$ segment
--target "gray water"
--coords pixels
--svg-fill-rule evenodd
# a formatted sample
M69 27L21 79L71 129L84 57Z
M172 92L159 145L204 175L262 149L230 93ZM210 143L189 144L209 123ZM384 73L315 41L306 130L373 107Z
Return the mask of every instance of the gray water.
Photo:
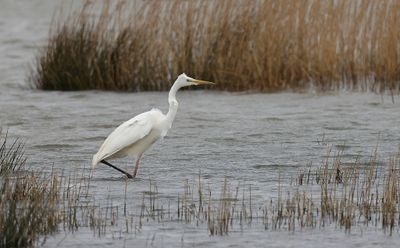
M141 204L142 192L148 190L150 179L156 181L160 195L166 199L176 199L186 179L193 181L197 179L200 171L205 183L219 189L225 176L235 185L238 181L245 185L251 185L254 204L260 207L272 198L276 197L279 179L287 183L301 168L310 163L318 167L325 159L328 149L343 151L343 161L354 162L357 157L368 159L378 144L379 157L386 162L390 155L398 151L400 138L400 98L395 96L393 104L390 96L366 93L362 94L345 92L330 94L303 93L248 94L204 91L178 93L180 108L172 128L165 139L156 143L143 157L137 179L128 182L128 202L133 210ZM52 14L61 1L46 0L40 1L28 1L0 0L0 126L8 130L9 136L22 138L25 142L29 164L34 170L50 171L53 167L67 174L89 168L92 156L97 150L106 136L119 124L137 114L155 107L167 112L167 92L143 93L118 93L93 91L77 92L42 92L27 87L26 78L35 56L46 41ZM398 230L390 237L381 230L363 226L355 227L349 235L339 228L331 227L291 232L264 230L263 226L256 223L243 229L235 229L226 237L209 237L206 227L178 222L150 222L143 225L142 230L126 235L109 234L100 238L94 237L91 230L80 229L77 233L60 233L48 239L44 246L53 247L103 246L208 247L289 247L293 246L306 247L338 247L396 246L400 241ZM100 165L94 171L90 191L99 203L111 198L115 205L122 204L124 198L125 180L119 173ZM114 162L120 166L132 171L134 161L123 159Z

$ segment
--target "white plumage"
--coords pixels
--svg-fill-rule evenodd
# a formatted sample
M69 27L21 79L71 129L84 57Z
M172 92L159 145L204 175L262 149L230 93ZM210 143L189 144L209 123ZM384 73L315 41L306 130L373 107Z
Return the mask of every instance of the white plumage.
M123 123L119 126L108 136L99 149L97 153L93 156L92 167L94 169L98 163L102 162L126 174L127 176L132 177L131 175L120 169L119 169L105 161L107 159L113 159L127 156L136 158L136 163L133 175L135 178L138 168L140 159L143 153L155 142L161 137L165 136L171 127L178 108L178 103L176 99L176 92L182 87L193 85L208 84L212 84L211 82L193 79L189 77L185 74L181 74L171 88L168 99L169 103L169 111L165 116L159 109L153 109L147 112L142 113Z
M138 115L120 125L109 135L93 158L92 165L94 168L102 159L110 159L123 157L127 156L132 157L137 157L150 147L158 138L162 132L160 125L160 120L165 117L159 109L153 109L152 110ZM134 145L138 142L142 142L142 146ZM165 131L162 136L166 135Z

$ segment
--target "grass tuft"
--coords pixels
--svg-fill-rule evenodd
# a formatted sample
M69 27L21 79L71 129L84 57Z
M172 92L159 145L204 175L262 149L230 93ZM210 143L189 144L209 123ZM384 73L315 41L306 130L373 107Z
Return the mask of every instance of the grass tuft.
M0 176L6 174L12 173L21 170L25 165L26 159L24 155L24 144L16 138L9 148L7 142L8 131L4 134L0 127Z
M57 208L59 192L58 187L58 178L57 174L52 174L47 178L40 177L32 172L25 172L25 163L26 159L23 153L23 143L16 139L9 147L7 143L7 133L3 138L0 131L0 143L2 144L0 148L0 247L23 247L34 246L42 237L42 241L48 235L53 233L58 230L58 226L59 218Z

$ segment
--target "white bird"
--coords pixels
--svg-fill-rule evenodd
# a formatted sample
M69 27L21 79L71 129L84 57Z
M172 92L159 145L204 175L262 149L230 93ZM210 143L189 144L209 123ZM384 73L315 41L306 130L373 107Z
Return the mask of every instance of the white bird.
M176 99L176 94L179 89L186 86L214 84L211 82L191 78L184 73L179 75L170 90L168 99L169 105L169 112L165 115L158 109L153 109L147 112L142 113L123 123L114 130L105 140L98 151L93 157L92 164L93 170L99 162L103 163L125 174L128 178L132 178L136 176L139 166L139 162L143 153L154 143L161 137L165 136L171 127L178 109L178 103ZM105 160L124 157L127 156L132 157L136 159L134 171L132 175L120 169Z

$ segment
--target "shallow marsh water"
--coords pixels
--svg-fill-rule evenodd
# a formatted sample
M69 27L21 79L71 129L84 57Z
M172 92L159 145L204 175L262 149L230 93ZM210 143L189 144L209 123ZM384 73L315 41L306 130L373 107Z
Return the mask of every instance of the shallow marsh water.
M134 212L140 205L143 192L149 189L149 179L156 181L160 196L166 203L175 201L186 179L196 181L200 171L204 181L218 192L226 175L234 188L238 182L251 186L255 208L277 196L278 182L289 184L300 168L310 163L318 167L325 158L329 147L334 151L343 150L343 161L354 162L358 156L368 159L377 145L380 157L384 160L399 149L400 133L400 98L396 95L394 104L387 95L346 93L322 94L305 93L251 94L199 91L190 92L186 91L178 93L180 107L173 128L165 139L156 143L143 157L137 180L128 181L128 204ZM26 143L26 153L32 169L49 172L52 168L63 170L65 174L73 174L89 167L91 158L109 132L119 124L137 114L158 106L163 112L167 111L167 92L127 93L99 92L43 92L26 88L25 83L28 67L39 47L45 43L52 13L60 1L44 1L38 2L4 0L0 12L0 126L8 130L10 137L21 137ZM398 229L391 237L372 227L356 226L349 235L339 228L331 227L291 232L266 230L255 222L241 230L235 229L226 237L209 237L206 227L178 222L150 222L139 230L128 235L112 232L101 238L93 237L93 231L82 229L75 233L60 232L44 244L49 247L108 246L205 247L216 246L235 247L288 246L313 247L328 246L363 247L374 246L397 247L400 237ZM115 171L100 165L93 174L90 191L97 201L104 204L111 199L114 205L123 205L124 199L125 179ZM123 159L115 162L129 170L133 170L133 161Z

